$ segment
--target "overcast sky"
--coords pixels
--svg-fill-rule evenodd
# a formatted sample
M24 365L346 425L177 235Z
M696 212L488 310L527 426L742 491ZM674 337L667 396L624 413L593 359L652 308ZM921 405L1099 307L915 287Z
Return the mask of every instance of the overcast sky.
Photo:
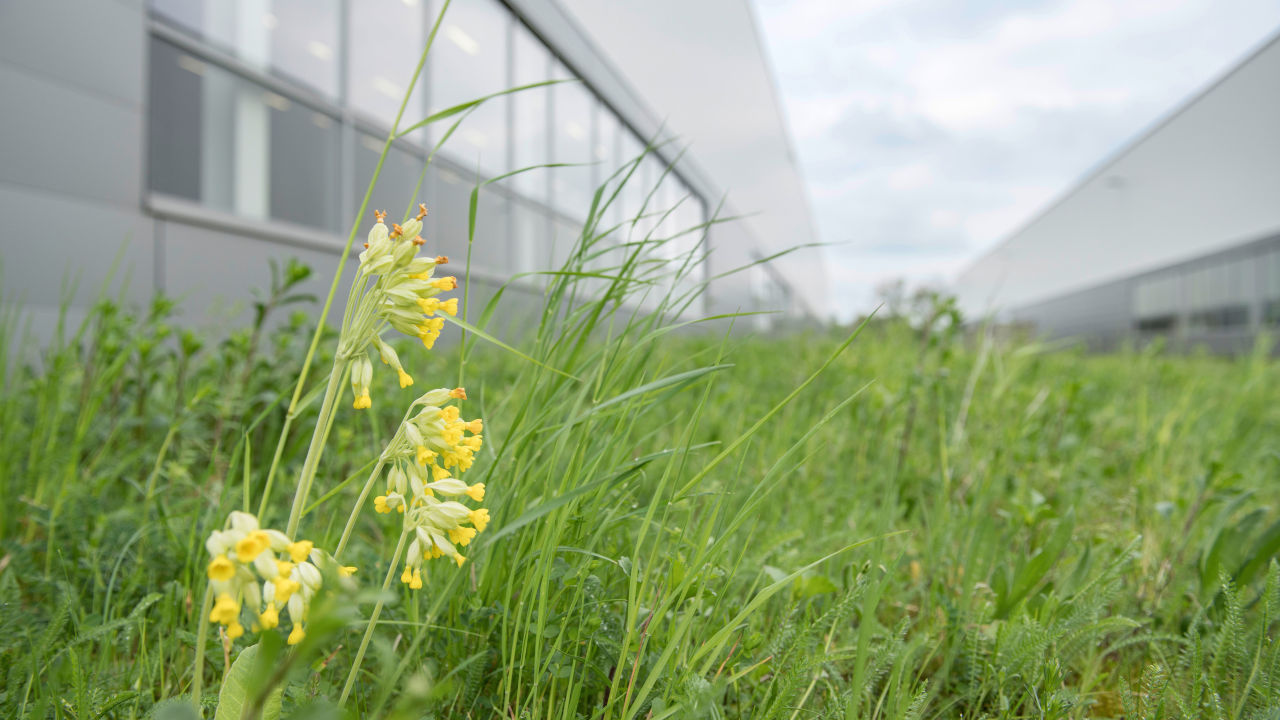
M820 240L838 245L828 248L832 310L841 318L871 306L876 285L898 276L914 284L943 282L1031 217L1102 160L1223 73L1280 28L1280 0L1032 0L1025 2L921 0L755 0L808 187Z

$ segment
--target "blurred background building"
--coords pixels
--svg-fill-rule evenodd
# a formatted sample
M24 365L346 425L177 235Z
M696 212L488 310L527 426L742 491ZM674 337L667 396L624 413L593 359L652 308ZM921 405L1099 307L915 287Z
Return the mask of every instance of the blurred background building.
M1099 348L1109 348L1126 339L1164 337L1183 347L1202 345L1224 352L1249 347L1258 331L1280 329L1280 35L1104 162L1046 209L961 273L954 288L969 318L993 316L1001 321L1025 325L1048 337L1079 337Z
M92 302L113 270L126 301L143 303L159 290L180 300L188 318L242 323L252 290L268 286L268 258L298 257L318 270L311 289L323 292L440 5L439 0L10 0L0 7L0 203L3 294L26 305L38 325L49 326L64 299L77 311ZM435 111L514 86L563 77L582 80L493 99L474 112L437 155L416 198L411 196L429 152L449 124L420 129L394 143L370 206L399 214L411 201L428 203L428 251L464 258L470 193L479 179L540 163L589 163L522 174L481 189L473 272L473 302L515 275L559 267L580 230L595 188L650 141L672 140L646 161L606 222L618 222L637 213L650 187L659 207L677 206L663 231L694 227L713 214L746 216L685 237L678 251L705 241L710 256L689 281L716 278L695 309L699 314L777 308L794 317L813 316L826 306L824 272L816 251L796 253L724 277L720 274L814 240L810 214L750 5L746 0L595 2L584 0L454 0L400 125L403 129ZM541 281L536 274L513 281L515 290L538 295Z

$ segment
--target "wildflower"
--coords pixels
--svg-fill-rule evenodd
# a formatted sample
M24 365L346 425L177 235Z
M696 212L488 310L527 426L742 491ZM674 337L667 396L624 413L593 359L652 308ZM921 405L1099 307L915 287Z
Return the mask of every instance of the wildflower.
M226 581L230 580L235 574L235 566L226 555L219 555L210 562L208 569L208 576L210 580Z
M218 596L209 616L210 621L226 625L236 621L238 617L240 609L239 603L229 594L224 593Z
M274 603L268 603L265 610L259 616L259 622L261 629L268 630L276 628L279 622L278 611Z
M372 364L366 355L361 355L353 361L350 371L351 382L355 398L352 406L356 409L366 409L371 407L370 388L372 377Z
M272 630L280 624L280 609L288 608L292 625L291 642L300 641L304 633L304 620L313 597L322 587L323 577L314 562L321 562L336 567L336 563L309 540L294 541L280 531L260 528L256 517L247 513L232 512L225 529L212 531L205 544L213 557L207 571L215 597L208 620L224 626L227 638L236 639L246 631L239 621L242 608L248 608L255 618L254 631ZM344 574L350 575L354 567Z

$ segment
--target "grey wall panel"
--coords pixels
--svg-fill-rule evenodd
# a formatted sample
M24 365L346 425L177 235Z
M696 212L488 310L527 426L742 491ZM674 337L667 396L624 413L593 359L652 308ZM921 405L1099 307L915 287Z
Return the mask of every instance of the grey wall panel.
M144 100L143 76L145 19L140 2L128 4L98 0L8 0L0 4L0 60L22 68L35 75L131 108L139 108Z
M754 261L756 249L749 232L737 220L713 225L709 230L712 247L709 272L711 276L719 275L748 265ZM710 314L716 314L756 310L751 285L751 271L743 270L714 281L711 285L709 308Z
M170 221L159 221L163 282L166 293L179 300L185 323L223 331L245 326L251 321L254 293L266 292L270 286L270 267L267 258L273 258L283 265L291 256L309 265L314 272L299 291L314 294L321 304L328 291L339 257L338 253L290 246L261 239ZM329 316L330 322L340 322L342 310L357 261L353 253L344 270L344 280Z
M140 203L142 163L142 114L140 108L132 109L56 82L52 82L11 65L0 65L0 127L3 131L0 135L0 182L43 189L60 195L98 200L136 208Z
M153 291L154 253L152 221L139 213L99 203L82 202L25 188L0 184L0 256L3 272L0 290L4 297L47 309L58 307L61 300L61 287L64 278L75 279L74 304L85 307L95 301L105 282L114 295L123 286L125 300L140 305L148 301Z

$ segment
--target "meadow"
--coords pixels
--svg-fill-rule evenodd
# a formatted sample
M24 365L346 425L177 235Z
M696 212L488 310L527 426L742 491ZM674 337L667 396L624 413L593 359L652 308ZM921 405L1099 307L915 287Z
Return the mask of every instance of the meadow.
M80 324L63 323L50 343L34 343L13 297L0 311L0 716L15 718L461 718L645 720L712 718L1280 718L1278 450L1280 370L1265 339L1247 357L1169 356L1156 346L1101 357L1006 336L964 319L941 297L904 316L885 312L845 329L789 326L752 334L753 316L703 317L702 226L668 232L670 209L649 207L612 228L601 221L644 155L598 189L578 243L560 268L537 276L541 303L524 303L527 333L505 337L502 295L467 303L479 187L471 194L469 251L455 283L413 242L417 189L395 188L412 201L393 232L370 216L371 184L346 247L367 230L369 246L335 272L354 283L349 300L300 298L298 283L335 268L276 267L247 327L219 336L181 328L168 297L134 309L104 296ZM483 98L392 129L386 140L449 119L441 145ZM340 327L316 323L340 310Z
M538 329L511 349L471 336L430 351L402 346L400 356L419 384L400 390L385 372L375 377L372 409L339 406L304 523L317 546L333 547L356 496L363 478L421 387L466 385L468 407L484 417L486 441L468 478L485 482L491 525L470 545L466 564L430 563L417 592L400 583L378 590L397 532L397 516L360 511L349 555L358 582L315 601L305 643L289 648L277 632L209 635L199 666L203 713L225 717L558 718L1173 718L1273 718L1280 707L1277 484L1280 366L1264 350L1236 359L1166 355L1157 347L1105 356L1008 339L962 324L946 300L912 319L880 315L858 327L771 333L687 330L673 295L644 311L619 301L626 288L653 288L624 271L596 301L581 288L599 274L567 271L551 277ZM315 313L285 299L305 268L282 268L253 325L218 341L172 328L173 303L161 298L140 314L103 300L83 323L24 363L19 309L6 310L0 456L0 714L16 718L191 717L208 536L236 509L282 525L306 452L336 337L328 329L308 354ZM345 706L337 704L374 603L383 610ZM286 413L297 370L307 364L313 379L291 416ZM294 425L280 448L275 488L265 486L285 417ZM250 645L261 662L252 673L227 671ZM218 701L234 685L240 704Z

